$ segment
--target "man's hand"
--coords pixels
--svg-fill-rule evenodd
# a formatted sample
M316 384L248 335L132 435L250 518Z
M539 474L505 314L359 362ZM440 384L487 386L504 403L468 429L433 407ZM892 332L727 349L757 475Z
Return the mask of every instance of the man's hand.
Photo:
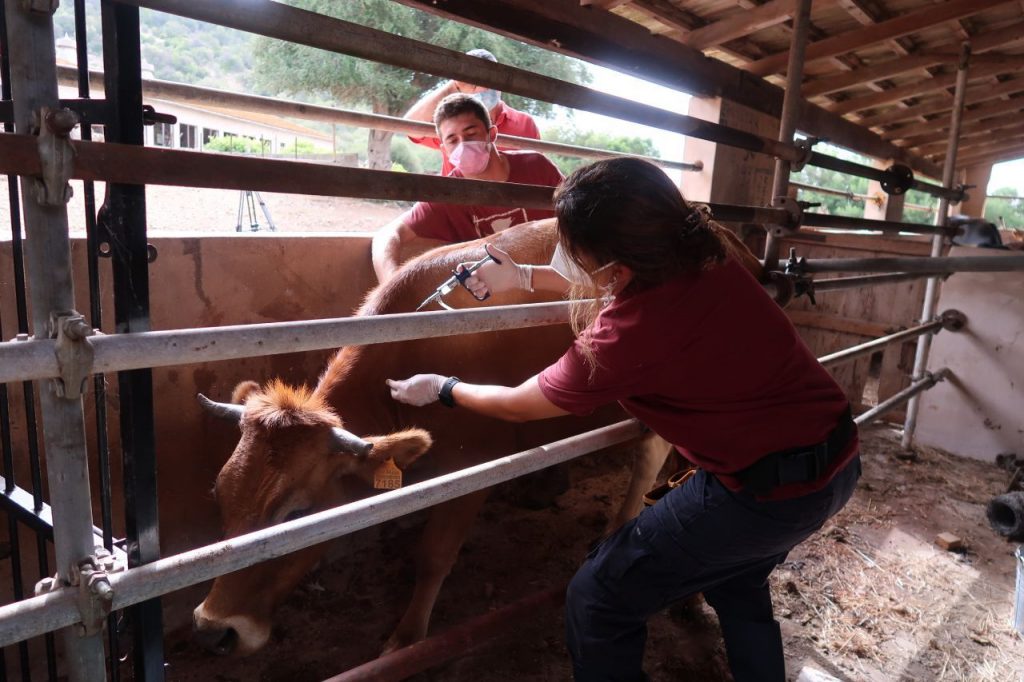
M473 273L466 281L464 285L478 300L482 300L488 294L520 289L532 291L532 265L519 265L512 260L508 253L487 243L484 250L496 260L487 262ZM460 272L473 263L463 263L456 267L456 271Z
M448 377L436 374L417 374L405 380L386 380L387 385L389 386L392 398L397 401L416 406L424 406L438 401L440 391Z
M488 89L488 88L460 81L452 80L451 83L455 91L470 95L478 93Z

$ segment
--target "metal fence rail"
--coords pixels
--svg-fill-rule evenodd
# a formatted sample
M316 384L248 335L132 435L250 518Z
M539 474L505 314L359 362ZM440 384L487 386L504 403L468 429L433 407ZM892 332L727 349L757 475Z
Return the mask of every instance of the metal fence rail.
M618 423L368 498L166 558L110 576L114 609L119 609L350 533L574 458L598 449L628 441L643 434L646 428L634 419ZM77 589L63 588L47 594L0 607L0 647L44 632L72 625L81 619L76 602Z

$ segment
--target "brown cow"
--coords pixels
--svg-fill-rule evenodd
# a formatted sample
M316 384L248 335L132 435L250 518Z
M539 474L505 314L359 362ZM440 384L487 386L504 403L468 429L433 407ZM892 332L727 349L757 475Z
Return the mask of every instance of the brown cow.
M564 437L623 417L616 406L587 419L568 417L523 424L508 423L437 405L415 408L392 401L384 380L427 371L457 376L470 382L516 384L554 362L572 341L567 325L343 348L335 355L313 390L294 389L275 382L261 389L251 381L238 385L231 405L206 404L213 413L240 422L241 441L217 477L215 489L226 535L230 537L372 494L368 482L378 463L391 456L403 470L431 446L430 453L408 475L416 480L458 469ZM269 637L272 612L317 561L325 548L320 545L216 579L207 599L193 612L196 638L212 651L248 653L262 647ZM480 491L433 507L416 552L416 579L412 600L386 646L387 651L424 638L434 600L488 491ZM390 282L372 291L357 315L411 312L461 262L478 260L484 252L481 240L439 248L409 262ZM485 239L523 263L548 263L556 241L554 220L522 225ZM616 526L639 511L641 494L650 486L668 450L664 441L650 437L635 465L629 493L612 525ZM513 292L492 297L485 305L500 305L553 300L539 293ZM373 447L365 457L356 454L360 444L339 430L343 417L346 428L357 434L393 434L365 438ZM447 298L457 308L481 306L461 287ZM760 265L747 251L752 269ZM404 430L414 424L430 430Z

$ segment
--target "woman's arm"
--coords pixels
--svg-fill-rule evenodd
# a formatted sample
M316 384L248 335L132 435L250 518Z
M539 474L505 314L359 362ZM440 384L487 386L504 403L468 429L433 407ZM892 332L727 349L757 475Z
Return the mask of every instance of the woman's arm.
M552 403L541 392L537 374L516 387L472 384L460 381L453 386L451 393L456 407L463 407L477 413L512 422L523 422L561 416L569 413ZM427 405L437 401L441 390L448 378L437 374L419 374L404 380L386 380L393 398L397 401L417 406Z
M548 265L521 265L512 260L508 253L487 243L485 249L495 260L485 263L463 284L475 297L482 300L487 294L519 289L531 291L544 291L564 294L568 292L570 283ZM458 268L468 267L469 263L463 263Z

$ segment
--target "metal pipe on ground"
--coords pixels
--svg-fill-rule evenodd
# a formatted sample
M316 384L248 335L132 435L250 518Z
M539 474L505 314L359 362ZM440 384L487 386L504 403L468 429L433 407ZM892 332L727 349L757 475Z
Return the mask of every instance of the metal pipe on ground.
M949 368L943 368L934 373L929 373L906 388L853 419L857 425L862 425L870 422L883 414L908 401L922 392L931 388L939 382L946 379L950 373Z
M797 268L800 272L807 274L829 272L881 272L930 273L934 274L964 272L1003 272L1024 270L1024 255L1016 255L1004 256L983 256L931 257L859 258L814 259L801 261Z
M159 560L109 576L113 595L112 609L117 610L165 594L383 522L574 458L598 449L625 442L642 435L646 430L637 420L626 420L611 425L385 493ZM77 588L59 588L47 594L0 607L0 647L78 622Z
M167 98L192 104L226 106L252 112L265 113L295 118L390 131L416 137L435 137L437 132L431 123L390 116L304 103L155 79L143 79L143 93L148 98ZM697 171L703 168L702 162L689 163L542 140L499 134L497 140L499 146L586 158L597 159L634 156L666 168L688 171ZM57 66L61 83L78 82L79 71L73 67ZM102 90L103 74L97 71L89 71L89 83Z
M891 344L913 339L923 334L931 333L942 329L943 325L942 320L936 320L929 323L917 326L832 353L818 358L819 362L826 367L832 367L872 353Z
M566 585L533 594L509 605L468 620L442 633L384 655L324 681L329 682L396 682L466 654L494 639L505 634L515 626L523 622L536 619L538 613L560 606L564 602Z
M943 173L943 187L951 188L955 179L956 164L967 86L970 52L970 43L964 42L958 68L949 135ZM915 398L908 403L901 445L905 449L911 447L916 427L919 401ZM931 336L921 336L916 349L912 378L918 378L923 376L927 366L931 342ZM922 321L930 319L934 315L938 297L938 278L929 278L927 281L921 317ZM936 213L935 225L944 225L947 219L950 202L948 197L942 196ZM932 239L931 257L935 258L941 255L943 243L941 236L937 234Z

